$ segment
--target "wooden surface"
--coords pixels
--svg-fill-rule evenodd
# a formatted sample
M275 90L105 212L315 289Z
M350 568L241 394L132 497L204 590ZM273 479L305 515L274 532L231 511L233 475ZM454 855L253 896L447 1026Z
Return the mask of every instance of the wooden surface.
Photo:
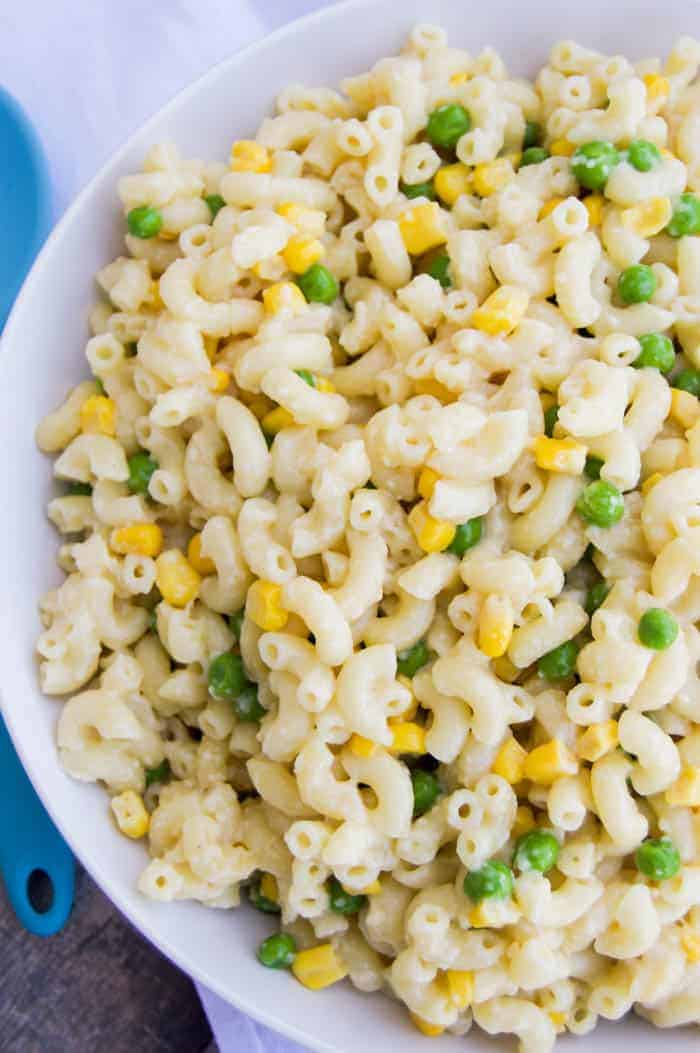
M191 981L132 929L90 879L79 868L74 911L63 933L45 940L32 936L21 928L10 908L0 881L0 1053L217 1053L211 1032Z

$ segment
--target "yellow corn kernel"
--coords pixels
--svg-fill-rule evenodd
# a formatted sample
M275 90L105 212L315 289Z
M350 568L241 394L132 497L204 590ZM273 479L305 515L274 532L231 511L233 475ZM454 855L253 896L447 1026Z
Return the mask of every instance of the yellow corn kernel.
M201 581L200 576L187 560L184 554L178 549L170 549L160 554L156 561L156 584L165 602L175 607L182 608L195 599L198 593Z
M425 377L414 380L414 387L416 394L426 394L431 395L444 403L451 403L457 400L458 395L436 379L432 377Z
M313 238L318 238L324 233L326 217L324 212L295 202L286 202L279 205L276 210L279 215L295 226L298 232Z
M112 399L99 395L88 397L80 408L80 425L82 433L98 433L110 436L114 436L116 432L116 405Z
M465 71L461 71L451 75L449 80L450 86L457 86L461 84L466 82L469 78L470 74Z
M551 156L562 156L567 157L572 156L576 149L575 145L564 138L560 138L551 142L549 146L549 152Z
M553 197L544 203L539 212L538 219L541 220L545 218L560 204L566 199L562 197Z
M422 726L415 723L407 721L391 725L392 737L391 749L397 753L422 754L426 753L425 736L425 730Z
M441 167L434 176L434 189L443 202L450 206L454 205L460 196L470 193L471 187L471 171L465 164L457 163Z
M681 928L681 945L688 961L692 963L697 963L700 959L700 931L689 925L683 925Z
M261 425L264 431L270 435L275 435L280 431L294 424L294 417L283 407L279 406L266 414L261 421Z
M163 546L163 535L161 527L154 523L143 522L116 528L110 534L110 547L117 554L133 554L148 557L155 557L159 555Z
M436 519L429 514L425 501L414 506L408 517L409 523L420 547L425 553L440 552L449 546L454 538L456 531L455 525L447 521Z
M427 501L432 497L436 483L440 480L439 474L432 469L426 466L421 471L418 480L417 487L419 495Z
M598 194L591 194L583 199L583 203L587 210L589 226L591 227L600 226L603 214L603 208L605 201L602 195Z
M649 238L659 233L666 227L672 216L672 207L669 197L652 197L641 203L623 210L620 217L624 227L642 238Z
M491 926L493 920L484 901L483 901L469 913L469 923L472 928L487 928Z
M555 1028L558 1033L562 1032L565 1028L567 1017L565 1013L558 1011L550 1011L549 1014L550 1019Z
M640 488L642 495L645 496L653 489L655 485L663 479L663 476L661 472L655 472L645 479Z
M189 542L187 550L187 557L189 562L200 575L204 577L216 573L216 566L213 560L208 557L201 556L202 538L201 533L197 533L192 536Z
M474 311L471 321L473 327L490 335L507 335L515 329L524 316L529 304L529 295L525 289L511 285L502 285L487 297L483 304Z
M150 817L145 807L143 798L133 790L127 790L111 799L111 808L116 820L119 830L126 836L133 839L141 838L148 832L150 824Z
M349 747L351 751L355 756L363 758L371 758L376 752L378 748L376 743L358 734L353 734L349 741Z
M435 1025L425 1020L414 1013L410 1011L409 1015L411 1020L414 1025L421 1033L427 1037L436 1037L444 1033L444 1028L438 1025Z
M277 880L272 874L266 872L261 876L259 887L261 895L273 903L279 903L279 892Z
M208 380L208 386L211 391L218 394L227 390L231 380L230 374L221 368L215 367L210 372Z
M257 626L265 631L278 631L282 629L288 620L288 612L282 607L281 596L282 590L280 585L260 579L254 582L248 590L246 606L246 614Z
M513 664L507 656L503 655L492 660L491 667L496 676L501 680L508 683L514 683L521 674L523 670Z
M522 780L524 773L525 760L528 752L519 744L515 738L511 737L505 741L499 750L493 762L492 771L506 780L509 784L513 785Z
M661 106L668 96L670 89L670 85L667 78L657 73L648 73L642 78L646 87L647 100Z
M557 779L563 776L575 774L578 768L578 761L564 743L556 738L530 751L525 761L524 770L525 777L543 786L549 786Z
M686 391L675 388L671 390L671 398L670 417L686 430L690 429L696 422L700 414L700 402L697 397Z
M262 420L274 407L274 403L265 395L254 396L247 405L250 410L258 420Z
M294 282L278 282L264 289L262 294L263 304L266 312L273 315L284 311L294 314L299 314L306 310L308 306L307 302L301 290Z
M684 768L674 784L664 793L667 803L674 806L695 807L700 806L700 767L688 765Z
M233 143L231 149L230 166L233 171L244 171L260 173L269 172L272 166L270 155L266 147L254 141L246 140L241 140Z
M479 650L490 658L498 658L505 654L512 636L514 625L514 616L511 602L508 597L492 593L484 601L479 616L477 637Z
M618 745L618 726L617 721L611 719L590 726L579 736L576 747L576 752L581 759L591 762L596 762Z
M455 1006L461 1010L467 1009L471 1004L473 996L474 984L473 972L466 970L458 970L448 969L446 972L447 989L449 993L450 999Z
M360 894L368 896L376 895L382 892L382 887L380 881L377 879L371 883L361 890Z
M550 438L543 434L536 437L533 444L533 451L536 463L539 468L558 473L580 475L584 470L587 449L584 445L569 438L562 439Z
M447 231L446 216L436 201L418 205L406 211L400 216L398 221L401 234L404 244L408 252L413 255L420 255L445 243L447 239Z
M314 376L314 385L317 391L324 393L336 393L336 386L326 377Z
M292 965L292 972L300 983L312 990L319 990L327 987L341 980L346 976L348 971L337 956L332 944L326 943L312 948L300 951L296 956Z
M302 274L310 267L322 259L325 254L325 248L318 239L311 239L301 236L293 236L288 242L281 254L289 270L296 274Z
M489 196L504 187L515 177L515 173L512 162L506 158L499 158L494 161L477 165L473 171L473 184L475 192L482 197Z
M512 834L515 838L519 837L533 829L536 825L533 811L528 805L521 805L517 808L515 818L512 829Z

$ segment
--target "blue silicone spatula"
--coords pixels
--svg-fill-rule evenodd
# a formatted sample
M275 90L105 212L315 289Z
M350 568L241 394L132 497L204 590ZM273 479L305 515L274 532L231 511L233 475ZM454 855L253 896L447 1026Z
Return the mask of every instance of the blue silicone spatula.
M19 920L28 931L39 936L49 936L60 930L69 916L74 896L74 861L71 853L50 819L22 767L0 715L0 799L5 805L5 828L0 839L0 868L10 902ZM3 248L0 254L0 332L23 280L51 225L51 199L48 169L42 147L30 122L16 101L0 87L0 212L3 228ZM35 891L41 888L43 903L39 904Z

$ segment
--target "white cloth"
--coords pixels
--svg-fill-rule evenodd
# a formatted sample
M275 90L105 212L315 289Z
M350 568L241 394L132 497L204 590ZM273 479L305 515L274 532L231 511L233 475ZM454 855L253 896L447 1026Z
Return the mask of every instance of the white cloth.
M273 28L323 5L327 0L150 0L147 5L138 0L27 0L0 0L0 82L19 100L40 133L51 167L56 219L109 155L141 124L178 91L216 63ZM302 1047L260 1026L204 988L199 991L222 1053L303 1053Z

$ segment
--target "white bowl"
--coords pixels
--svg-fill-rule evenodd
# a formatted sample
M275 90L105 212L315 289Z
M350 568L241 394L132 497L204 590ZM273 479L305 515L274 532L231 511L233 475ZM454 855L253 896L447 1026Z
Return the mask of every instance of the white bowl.
M163 905L140 897L134 886L145 860L144 849L118 836L109 820L104 791L72 781L58 767L53 731L60 705L39 693L34 646L40 627L36 606L41 595L62 577L54 564L58 540L44 513L53 489L50 460L38 454L33 437L35 425L88 370L83 354L95 272L122 250L123 223L116 195L117 178L139 169L149 144L166 139L178 141L186 156L226 157L231 140L254 133L278 90L291 81L336 86L343 76L367 70L378 58L397 52L413 23L428 20L446 26L452 43L474 50L493 44L518 74L532 73L545 61L551 43L565 37L602 50L638 57L663 54L681 33L700 33L700 9L694 0L637 0L633 3L496 0L469 5L452 0L350 0L286 27L220 65L180 95L134 135L80 195L51 236L23 288L4 334L0 391L0 448L3 452L4 511L0 517L0 581L4 583L0 627L3 711L21 758L48 810L87 870L135 926L187 972L260 1021L317 1050L355 1053L359 1045L382 1052L400 1041L405 1053L423 1053L427 1041L408 1024L405 1011L384 997L359 994L347 984L314 995L287 975L259 967L253 953L270 922L247 907L225 913L192 904ZM619 1053L632 1041L642 1053L663 1047L670 1053L697 1050L697 1031L657 1032L633 1017L620 1028L607 1024L575 1043L578 1053ZM475 1029L466 1040L444 1036L435 1048L447 1053L469 1047L478 1052L500 1047Z

